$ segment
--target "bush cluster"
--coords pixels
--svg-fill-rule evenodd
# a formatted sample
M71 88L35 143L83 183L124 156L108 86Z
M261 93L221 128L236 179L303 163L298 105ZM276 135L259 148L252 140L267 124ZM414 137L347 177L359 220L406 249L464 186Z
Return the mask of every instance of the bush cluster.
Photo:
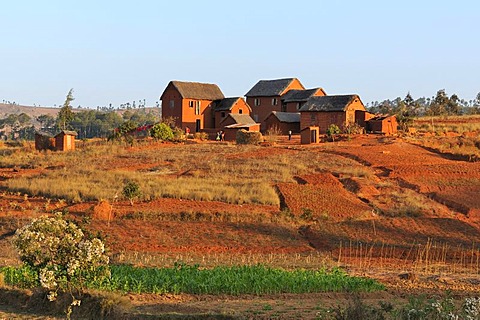
M262 134L259 132L252 132L242 129L237 132L236 136L236 140L237 144L254 144L252 145L259 144L262 140Z
M104 242L97 238L88 239L82 230L75 223L65 220L61 214L57 213L53 217L43 216L34 220L29 224L17 230L13 242L18 250L21 259L26 266L32 271L41 287L49 291L47 297L50 301L55 301L59 291L70 293L73 299L67 310L67 317L71 312L72 306L80 305L80 301L74 297L74 293L82 290L84 282L97 277L106 276L109 271L101 267L108 265L109 259L105 252Z

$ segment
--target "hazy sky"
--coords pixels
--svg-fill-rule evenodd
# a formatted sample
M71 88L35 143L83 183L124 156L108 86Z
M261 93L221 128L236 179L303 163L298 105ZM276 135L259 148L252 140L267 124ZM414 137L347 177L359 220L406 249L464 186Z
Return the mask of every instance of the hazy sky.
M0 14L0 102L4 99L27 105L47 106L62 104L69 89L74 88L74 106L94 107L146 99L147 105L153 105L170 80L198 81L218 84L226 96L242 96L260 79L296 77L307 87L323 87L328 94L358 93L364 102L404 96L409 90L414 97L432 96L440 89L446 89L448 95L455 93L467 100L473 99L480 90L480 0L437 1L321 1L204 0L200 1L100 1L81 0L42 1L2 0Z

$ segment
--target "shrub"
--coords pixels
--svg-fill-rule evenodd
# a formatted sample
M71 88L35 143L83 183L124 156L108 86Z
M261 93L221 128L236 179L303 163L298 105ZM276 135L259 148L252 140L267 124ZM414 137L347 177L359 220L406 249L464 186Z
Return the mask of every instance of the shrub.
M330 124L326 131L327 135L332 139L333 142L335 140L335 136L340 133L340 129L337 125L333 124Z
M172 129L165 123L158 123L153 126L150 130L150 134L154 139L164 141L173 140L174 136Z
M123 189L122 194L129 200L131 205L133 206L133 200L136 198L141 196L140 188L138 184L137 183L132 181L128 181L125 185Z
M243 129L242 129L237 132L236 136L236 140L237 144L259 144L262 140L262 134L259 132L255 132L247 131Z
M360 134L364 132L364 128L362 127L357 123L345 123L343 126L343 133L348 134Z
M185 141L183 140L187 139L187 138L184 132L181 128L177 127L175 127L172 129L173 135L173 141L178 142Z
M108 139L111 140L116 140L120 141L123 139L127 144L132 145L133 145L134 139L133 133L137 127L136 123L130 120L124 122L121 126L115 129L112 134Z
M205 141L203 140L208 140L209 136L208 133L204 132L197 132L194 134L194 138L200 140Z
M59 290L71 294L72 301L67 308L67 318L69 318L72 311L72 307L80 304L80 300L75 298L74 293L82 290L84 282L95 278L97 279L107 275L107 269L101 268L109 263L109 259L105 254L105 248L103 243L99 238L88 239L80 228L72 222L64 220L62 215L58 213L53 217L43 216L33 221L16 232L13 242L18 250L21 259L26 266L32 270L41 287L48 290L47 298L51 301L55 301Z

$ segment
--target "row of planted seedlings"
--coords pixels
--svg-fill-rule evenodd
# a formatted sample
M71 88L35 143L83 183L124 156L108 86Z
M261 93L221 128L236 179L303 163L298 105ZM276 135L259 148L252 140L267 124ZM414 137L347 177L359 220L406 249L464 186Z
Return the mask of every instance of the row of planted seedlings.
M167 293L178 294L182 293L197 294L229 294L233 295L252 294L258 295L265 294L294 293L374 291L384 289L383 285L372 279L350 276L339 268L330 269L306 270L301 269L289 271L282 269L268 267L264 265L220 266L204 270L197 265L187 265L179 263L171 268L143 268L124 265L109 265L110 276L89 279L82 285L86 288L113 291L137 293ZM38 287L38 279L33 270L26 267L5 267L0 269L6 284L23 287Z

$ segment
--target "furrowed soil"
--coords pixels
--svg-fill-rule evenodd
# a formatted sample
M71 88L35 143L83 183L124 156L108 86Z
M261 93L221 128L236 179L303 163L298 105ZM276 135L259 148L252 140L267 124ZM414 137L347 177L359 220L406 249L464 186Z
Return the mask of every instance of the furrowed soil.
M372 305L381 301L405 301L410 294L438 295L449 289L458 296L478 295L478 274L480 270L480 163L456 160L446 154L435 152L396 137L359 136L343 141L304 146L282 139L278 144L247 149L229 146L224 156L226 160L239 164L248 159L283 161L278 165L287 166L300 159L312 159L311 165L297 172L289 179L272 179L270 184L277 192L280 206L251 203L235 204L218 201L197 201L189 199L162 198L134 203L119 199L100 204L96 202L71 203L61 200L36 197L8 191L6 187L9 180L24 176L33 177L49 172L44 168L0 168L0 245L0 265L17 265L19 260L10 243L15 230L36 217L56 211L62 211L93 233L102 235L109 248L113 263L125 263L141 266L170 266L179 261L209 267L217 265L254 264L260 263L288 269L300 268L341 267L351 274L376 278L388 287L384 292L362 294L363 299ZM132 305L130 315L187 315L207 318L236 317L251 319L316 319L324 308L345 304L350 299L348 294L321 294L258 296L128 295ZM192 145L145 144L132 147L120 158L110 159L108 155L98 155L103 170L131 170L137 172L161 171L166 179L209 174L204 167L184 170L175 162L153 157L141 161L145 155L164 150L184 150ZM216 161L209 142L194 146L199 153L205 145L205 159ZM12 310L0 304L0 317L9 318Z

